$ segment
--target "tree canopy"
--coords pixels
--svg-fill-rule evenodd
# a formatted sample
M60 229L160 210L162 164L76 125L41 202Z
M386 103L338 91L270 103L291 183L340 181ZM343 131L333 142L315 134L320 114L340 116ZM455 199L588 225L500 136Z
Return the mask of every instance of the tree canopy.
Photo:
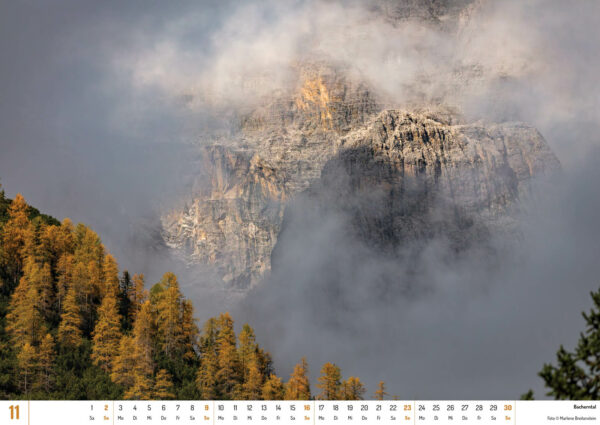
M596 400L600 397L600 290L591 293L593 305L590 311L582 313L585 323L585 329L581 333L574 351L569 351L561 345L556 355L556 364L545 364L539 374L544 381L545 385L549 390L546 395L559 399ZM532 398L532 393L528 393L528 397Z
M234 319L227 312L206 321L202 331L198 328L191 301L185 298L175 274L168 272L147 291L143 274L130 275L127 270L119 271L118 263L103 244L98 234L84 224L74 225L68 218L60 222L29 206L20 194L10 201L0 190L0 398L63 399L279 399L309 400L311 396L307 361L303 357L286 383L274 372L270 353L259 345L254 329L246 323L236 335ZM341 382L341 372L337 366L327 363L319 380L320 398L360 399L364 392L363 384L355 376Z

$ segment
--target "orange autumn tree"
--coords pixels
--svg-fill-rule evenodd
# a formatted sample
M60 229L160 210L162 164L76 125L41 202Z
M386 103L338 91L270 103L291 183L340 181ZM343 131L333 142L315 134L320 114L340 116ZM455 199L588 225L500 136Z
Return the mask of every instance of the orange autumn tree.
M54 383L55 372L54 367L56 355L55 350L55 344L54 339L51 334L47 333L43 339L37 351L37 363L38 375L34 386L48 392L50 391Z
M134 384L134 376L133 371L136 364L136 356L133 336L125 335L121 339L119 345L118 354L113 363L113 367L110 376L112 381L126 388L132 387Z
M261 394L262 399L267 400L283 400L285 396L285 387L281 379L274 374L271 374L264 383Z
M181 351L183 354L182 358L186 361L193 362L197 357L197 353L199 350L198 343L199 331L194 314L192 302L184 299L181 304L182 316L182 321L181 325L182 329Z
M184 337L183 332L183 308L182 303L183 299L176 276L170 272L164 274L161 280L153 289L153 303L155 307L159 346L167 358L172 358L177 355L181 355Z
M2 249L3 256L2 261L3 265L7 270L11 286L16 286L19 280L20 274L22 270L25 253L25 243L32 231L30 222L28 218L28 206L23 196L19 193L12 202L8 210L9 219L4 225L2 231Z
M98 318L92 335L93 339L92 352L91 357L94 363L107 372L111 371L114 358L117 355L122 334L121 329L121 317L118 311L117 300L113 291L109 290L103 300L101 305L98 310Z
M249 367L251 362L255 360L255 354L257 346L254 331L248 324L244 324L241 331L238 336L239 344L239 348L238 353L240 361L240 365L243 372L243 377L245 380L249 372Z
M347 380L342 381L340 391L340 399L345 400L362 400L366 391L364 385L359 378L350 376Z
M153 329L155 325L150 301L146 301L142 306L134 326L133 333L134 361L134 365L131 371L133 384L125 393L125 399L137 399L144 400L152 398L153 380L153 376L155 365L153 355Z
M18 383L25 395L29 395L31 391L37 366L36 351L34 347L29 343L25 343L17 356L17 360L20 371L19 376L19 381Z
M111 294L116 297L119 291L119 285L118 266L116 261L111 254L105 254L102 266L102 283L100 287L101 296L105 296Z
M166 400L175 398L173 390L172 376L164 369L162 369L157 372L153 392L153 399Z
M236 338L233 326L233 321L228 312L220 315L217 321L218 330L216 336L217 360L216 384L219 396L228 399L234 399L238 397L240 393L242 378L242 374L239 365L239 358L236 346Z
M31 283L35 286L39 297L38 305L40 312L45 320L48 321L53 319L55 300L55 293L53 285L53 279L50 263L45 263L40 267L38 266L35 274Z
M82 340L82 333L80 328L82 320L81 319L80 310L74 288L70 288L67 292L65 299L63 311L61 315L61 320L58 329L58 339L61 345L66 348L72 348L78 346Z
M131 305L129 311L129 320L132 324L135 321L137 312L140 310L141 306L145 300L149 297L148 291L144 288L144 274L134 274L132 278L132 291L128 294L128 298Z
M68 253L64 253L59 257L55 271L57 275L56 282L56 298L58 311L61 312L68 288L72 286L73 282L74 256Z
M259 368L258 362L255 355L253 358L249 362L247 366L247 373L242 385L242 389L241 398L247 400L256 400L261 398L264 378Z
M310 384L308 377L308 365L305 357L303 357L300 363L296 365L285 388L285 400L307 400L311 399Z
M10 335L13 346L18 349L27 344L34 346L40 342L44 329L43 317L38 308L38 293L36 287L32 284L27 276L22 276L20 281L11 298L9 306L9 311L6 317L6 331Z
M384 399L388 394L386 391L386 389L384 381L380 381L378 384L378 387L374 394L376 400L384 400Z
M213 399L217 398L217 383L216 376L218 368L217 345L216 341L217 329L217 322L216 318L211 318L206 323L203 330L203 334L200 338L200 354L201 358L200 367L197 373L196 383L201 395L205 399Z
M239 343L238 356L242 373L242 385L241 398L248 400L252 400L259 399L261 395L264 378L261 372L257 351L256 337L253 330L248 324L244 324L241 332L238 337Z
M321 369L321 375L318 379L317 387L321 389L321 393L316 397L322 400L335 400L340 398L341 382L341 372L339 367L332 363L326 362Z

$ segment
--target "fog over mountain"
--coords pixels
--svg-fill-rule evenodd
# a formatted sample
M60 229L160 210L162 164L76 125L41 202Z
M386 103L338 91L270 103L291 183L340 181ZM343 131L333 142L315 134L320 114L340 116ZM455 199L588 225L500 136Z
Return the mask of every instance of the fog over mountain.
M583 324L580 312L590 306L589 291L598 288L600 241L599 229L600 90L597 78L600 4L592 0L472 1L405 0L341 1L102 2L4 3L0 6L0 181L10 197L19 191L37 208L60 218L67 216L92 226L126 269L146 273L152 283L167 269L176 272L201 321L228 308L240 324L248 320L256 329L258 339L272 352L278 372L285 377L302 355L307 355L313 377L325 361L336 361L346 376L361 376L372 394L377 381L386 380L390 392L404 398L515 398L532 387L538 397L545 393L536 374L561 344L573 345ZM452 142L455 152L437 152Z

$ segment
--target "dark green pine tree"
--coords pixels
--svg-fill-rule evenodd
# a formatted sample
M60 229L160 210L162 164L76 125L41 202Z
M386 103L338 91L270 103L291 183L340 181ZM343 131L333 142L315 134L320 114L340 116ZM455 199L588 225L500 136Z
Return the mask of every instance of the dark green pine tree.
M123 328L127 330L131 330L133 326L131 315L130 311L132 307L131 299L131 294L133 291L133 287L131 277L128 271L124 270L121 278L119 284L118 302L119 312L122 318L122 322Z
M580 334L580 338L574 352L567 351L562 345L557 353L557 365L545 364L539 375L545 382L546 387L551 388L547 395L560 399L578 399L583 400L600 398L600 290L591 293L594 305L589 313L583 312L582 314L586 322L585 331Z

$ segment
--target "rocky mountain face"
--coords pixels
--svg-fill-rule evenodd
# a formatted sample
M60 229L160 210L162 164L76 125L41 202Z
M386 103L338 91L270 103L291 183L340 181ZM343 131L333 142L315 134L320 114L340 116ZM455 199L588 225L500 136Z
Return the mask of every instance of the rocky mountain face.
M330 67L316 66L302 69L299 73L300 84L291 96L277 97L241 118L236 135L199 147L199 179L203 181L184 208L172 211L162 218L164 240L189 262L214 265L228 288L244 290L256 285L271 268L271 255L282 226L286 205L300 194L310 193L340 208L353 211L356 229L376 244L388 248L396 246L406 238L418 238L441 232L449 235L458 248L470 239L480 237L492 226L505 222L518 208L518 200L529 194L531 178L549 173L559 167L557 160L540 134L532 127L518 123L490 124L462 122L457 113L441 108L406 111L387 109L377 101L367 87L345 78L343 73ZM348 205L356 199L364 200L360 205Z
M265 98L256 108L238 115L232 133L213 137L195 148L197 176L185 205L162 216L163 239L189 263L213 266L227 289L244 291L257 285L271 270L272 255L292 201L301 198L313 203L315 209L332 208L351 216L352 230L369 244L389 252L401 247L404 241L444 235L458 251L490 233L493 228L510 228L522 199L530 195L532 178L550 173L559 167L558 161L538 131L526 124L467 122L452 108L419 103L401 110L392 102L384 100L356 75L338 64L304 60L292 66L297 86ZM394 22L413 19L447 27L457 26L482 0L415 0L399 2L373 0L372 8Z
M350 223L347 230L366 244L388 254L415 242L441 237L449 242L454 251L461 251L478 242L485 242L492 231L512 231L517 223L515 218L520 211L521 202L532 195L532 178L551 174L561 166L538 131L522 123L489 124L475 123L465 124L453 123L450 117L436 112L384 110L363 127L339 138L335 155L324 165L319 179L300 195L303 209L317 210L324 216L340 217ZM290 211L283 220L296 219L297 212Z
M270 268L270 256L279 232L286 202L319 178L324 164L336 153L339 136L365 124L379 109L368 89L364 85L351 83L341 73L322 65L311 65L300 68L297 75L302 83L292 96L278 96L240 118L239 130L235 136L221 139L199 149L199 185L189 204L179 211L173 211L163 217L163 232L166 243L179 251L191 263L197 262L215 265L227 286L234 288L246 288L257 283Z

